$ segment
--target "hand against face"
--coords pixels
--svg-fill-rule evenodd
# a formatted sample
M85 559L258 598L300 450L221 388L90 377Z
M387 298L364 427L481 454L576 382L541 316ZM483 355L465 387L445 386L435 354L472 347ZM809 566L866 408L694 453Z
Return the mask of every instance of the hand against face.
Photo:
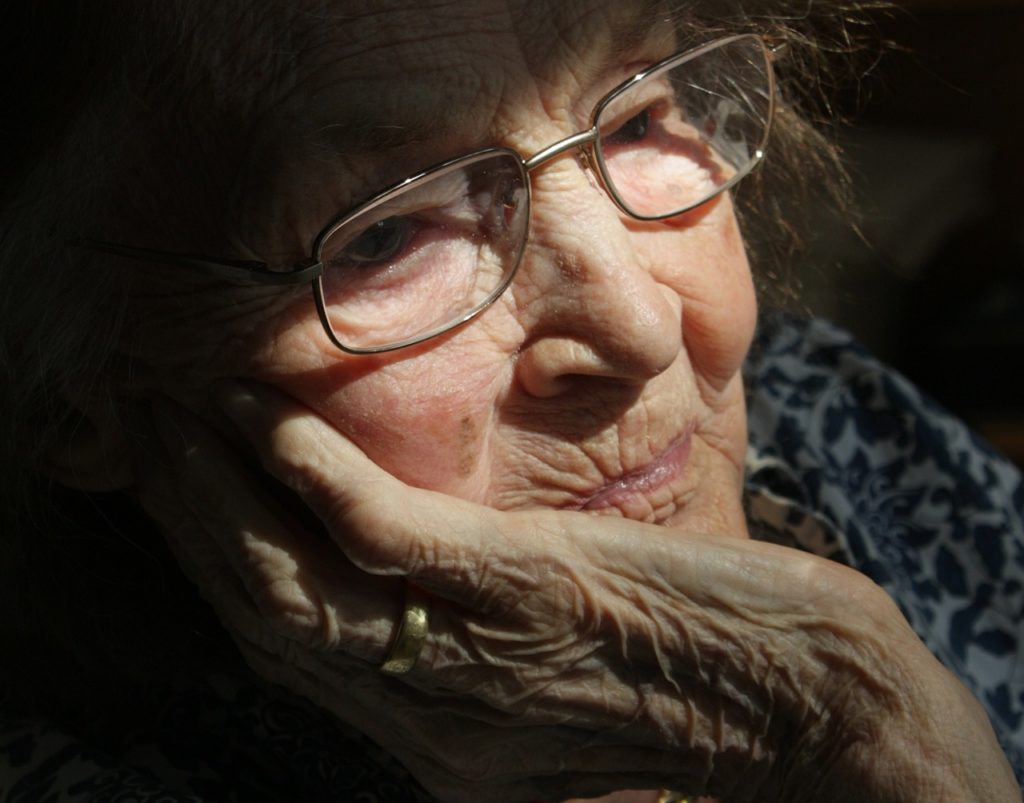
M387 474L309 410L267 388L231 385L219 393L224 409L259 455L264 471L245 464L231 447L195 416L166 402L153 405L164 453L139 456L142 503L161 525L184 568L214 607L253 668L348 720L394 754L432 791L447 800L518 800L600 794L613 789L670 787L713 794L727 800L851 800L1016 799L1016 787L981 708L934 660L881 591L850 569L771 544L691 535L617 518L551 510L505 513L405 485ZM391 677L379 671L403 608L404 583L412 583L430 598L430 631L417 665L409 674ZM311 525L293 500L296 496L319 519ZM263 471L294 493L274 493Z

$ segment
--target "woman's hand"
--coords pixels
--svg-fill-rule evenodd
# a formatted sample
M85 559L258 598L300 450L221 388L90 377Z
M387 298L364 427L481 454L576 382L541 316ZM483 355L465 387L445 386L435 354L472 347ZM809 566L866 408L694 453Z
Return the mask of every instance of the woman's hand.
M525 799L593 795L614 789L673 787L737 801L1017 800L1017 787L980 705L932 658L882 591L852 570L791 550L757 542L695 536L617 518L550 510L504 513L406 485L387 474L305 407L266 388L231 386L220 393L223 406L268 473L296 494L302 505L284 499L198 418L165 402L154 407L166 459L143 459L141 491L145 507L161 524L177 555L258 672L312 699L365 732L400 759L427 787L444 799ZM411 582L431 595L430 632L415 669L397 678L379 672L403 607L403 582ZM305 522L304 505L319 521Z

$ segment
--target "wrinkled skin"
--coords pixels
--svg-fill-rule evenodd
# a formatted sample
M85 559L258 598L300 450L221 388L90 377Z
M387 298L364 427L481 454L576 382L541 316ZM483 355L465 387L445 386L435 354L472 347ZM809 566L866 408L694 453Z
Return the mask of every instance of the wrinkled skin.
M1015 799L1013 780L979 705L930 656L883 593L858 574L815 558L747 540L740 493L746 437L740 367L753 331L756 312L749 267L728 196L674 220L644 224L622 216L583 164L567 154L534 173L530 243L512 288L478 320L436 341L380 357L347 357L329 346L306 293L229 288L165 271L140 284L145 324L131 344L136 392L155 397L155 433L137 451L136 487L183 564L258 672L312 699L377 739L443 800L560 799L621 789L679 788L732 801ZM262 102L283 124L254 147L273 168L253 183L269 193L248 195L233 237L239 256L298 257L324 222L357 197L428 164L491 143L529 154L581 128L595 100L636 69L671 52L675 42L660 29L613 56L634 16L632 4L511 4L495 0L356 15L300 54L285 93L268 88ZM403 577L431 595L431 633L415 670L397 679L379 673L403 600ZM325 159L321 137L353 116L374 125L427 129L383 157L350 151ZM329 538L266 489L267 477L242 456L250 452L319 519ZM219 384L216 404L206 391L211 380L258 380Z
M145 506L161 521L183 567L211 600L254 669L351 721L396 755L433 792L445 800L532 800L594 795L613 789L668 787L706 793L728 801L843 801L1016 800L1016 784L980 706L931 656L884 593L856 572L818 558L759 542L699 535L615 518L548 510L507 513L405 485L379 469L323 419L276 390L221 384L220 400L267 470L296 492L327 527L330 540L314 534L276 502L229 446L187 411L158 403L155 422L163 448L141 473ZM401 606L400 577L430 594L431 631L415 669L395 679L379 673Z

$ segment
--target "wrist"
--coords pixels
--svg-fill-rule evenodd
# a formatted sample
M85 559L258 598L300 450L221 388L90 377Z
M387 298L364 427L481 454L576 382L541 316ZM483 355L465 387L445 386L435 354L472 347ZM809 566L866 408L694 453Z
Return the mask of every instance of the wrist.
M781 775L802 788L782 787L776 800L828 800L840 803L869 800L881 803L922 803L943 800L970 801L1020 801L1020 792L1012 771L1001 750L984 709L956 677L937 660L913 632L894 603L880 588L865 579L855 584L856 609L843 600L843 615L831 624L834 640L815 638L814 653L825 680L818 688L815 723L803 732L798 755L779 750L789 770ZM864 615L851 625L853 609Z

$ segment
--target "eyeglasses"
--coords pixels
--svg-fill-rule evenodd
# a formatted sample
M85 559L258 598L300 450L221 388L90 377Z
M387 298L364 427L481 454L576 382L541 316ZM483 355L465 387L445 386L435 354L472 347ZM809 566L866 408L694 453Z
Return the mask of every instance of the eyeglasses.
M561 154L574 149L597 174L608 195L623 213L648 222L679 215L705 204L744 178L763 158L773 110L774 83L769 52L760 36L742 35L722 39L660 61L616 87L595 106L589 128L560 140L526 159L510 148L488 148L438 164L393 185L331 222L314 240L311 259L284 271L262 262L198 257L92 240L76 240L77 245L118 255L194 268L215 275L273 285L311 283L319 317L332 344L351 354L379 353L413 345L442 334L474 318L496 300L510 284L522 258L528 235L531 197L529 173Z

